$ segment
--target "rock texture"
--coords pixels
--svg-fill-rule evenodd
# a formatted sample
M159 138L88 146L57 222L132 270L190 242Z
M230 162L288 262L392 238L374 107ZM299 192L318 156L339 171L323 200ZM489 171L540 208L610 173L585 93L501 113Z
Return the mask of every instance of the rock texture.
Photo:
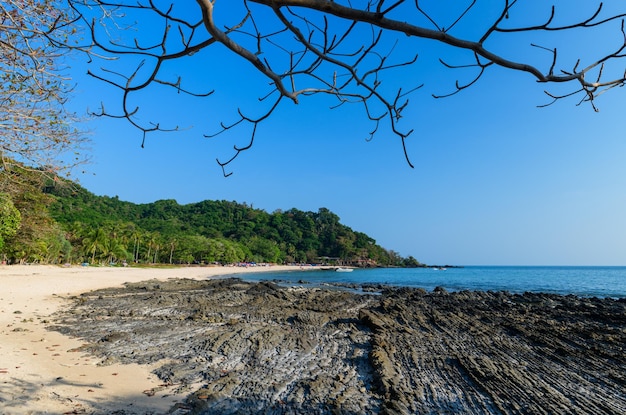
M540 294L515 295L502 292L447 292L440 288L430 293L417 289L384 289L380 294L358 294L341 289L285 288L269 282L249 283L236 279L199 281L185 280L151 281L87 293L75 299L73 305L56 316L55 330L85 339L84 350L102 357L102 364L115 361L160 364L156 372L163 381L189 391L189 399L171 413L216 414L548 414L626 414L626 301Z

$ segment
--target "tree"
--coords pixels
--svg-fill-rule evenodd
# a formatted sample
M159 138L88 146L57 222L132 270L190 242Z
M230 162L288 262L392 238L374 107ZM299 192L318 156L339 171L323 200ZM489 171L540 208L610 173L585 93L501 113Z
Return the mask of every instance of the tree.
M275 263L279 262L279 257L281 256L281 252L276 242L258 236L254 236L245 242L246 245L252 254L252 260L256 262L264 262Z
M102 256L106 261L106 263L111 264L121 260L125 260L130 257L125 246L121 240L113 237L110 237L106 239L105 238L104 243L101 247L101 251Z
M91 262L93 265L96 261L96 256L101 254L105 251L105 247L108 243L109 238L105 231L102 227L97 227L90 230L88 234L83 238L82 242L85 253L91 257Z
M512 77L514 73L525 74L546 86L547 105L574 96L596 109L596 99L607 90L624 85L626 79L623 61L626 49L623 3L619 1L574 3L569 0L537 1L499 0L432 1L378 0L361 1L295 0L247 0L233 1L197 0L197 6L156 0L144 1L106 0L69 0L92 34L91 54L99 53L105 58L104 69L89 69L90 74L119 90L121 97L119 111L109 111L103 106L98 114L126 119L143 133L142 147L148 133L176 129L148 119L134 99L148 88L165 86L174 88L177 92L200 97L211 96L213 90L196 91L173 73L173 62L182 61L185 67L199 64L208 75L212 66L233 67L242 63L263 76L270 83L254 108L236 108L232 122L217 121L217 128L207 137L249 125L249 140L235 146L232 157L218 161L227 176L226 166L253 144L260 125L285 101L297 103L307 96L330 96L333 108L353 103L362 106L365 119L372 123L370 138L385 127L400 140L407 162L412 166L405 142L417 126L404 127L399 124L410 97L431 78L427 75L421 80L414 74L410 84L395 84L394 72L420 73L418 54L436 44L461 53L450 60L440 56L441 67L459 74L456 82L431 94L436 98L454 95L474 85L493 69L501 68ZM218 85L220 80L207 75L198 79ZM577 42L581 35L597 42Z
M7 0L0 3L0 171L10 171L15 160L23 165L32 167L52 177L60 171L68 170L85 160L80 152L87 139L75 126L76 117L64 106L72 90L62 60L69 50L70 37L77 29L71 25L73 20L71 11L63 0Z
M143 232L139 229L138 228L132 233L133 243L133 261L138 263L139 257L140 242L143 235Z
M148 250L145 259L147 263L152 263L156 262L156 256L160 247L160 234L157 232L151 232L146 235L147 239L147 246Z
M19 163L7 160L11 167L9 171L5 170L0 171L0 188L2 192L8 194L13 204L20 214L20 225L15 234L7 242L4 252L9 263L37 262L44 261L50 256L52 242L62 236L56 223L51 217L47 209L53 199L49 194L43 193L42 189L54 181L46 180L46 176L38 169L32 169Z
M9 195L5 193L0 193L0 252L3 248L6 240L12 237L16 234L21 222L21 216L19 211L15 207Z

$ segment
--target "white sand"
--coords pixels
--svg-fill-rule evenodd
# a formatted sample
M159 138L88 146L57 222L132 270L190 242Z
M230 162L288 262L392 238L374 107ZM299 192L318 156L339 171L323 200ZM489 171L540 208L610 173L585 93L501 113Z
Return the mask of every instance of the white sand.
M82 346L81 341L46 329L46 319L63 305L68 304L67 297L96 289L119 286L126 282L135 282L151 279L188 278L204 279L211 276L250 272L298 270L298 267L281 266L244 268L236 267L184 267L167 269L135 268L30 266L0 266L0 414L19 414L110 413L116 410L124 410L137 413L164 413L178 402L182 402L184 395L172 394L172 387L164 387L148 366L124 365L98 366L100 360L93 356L71 350ZM157 390L152 397L146 391Z

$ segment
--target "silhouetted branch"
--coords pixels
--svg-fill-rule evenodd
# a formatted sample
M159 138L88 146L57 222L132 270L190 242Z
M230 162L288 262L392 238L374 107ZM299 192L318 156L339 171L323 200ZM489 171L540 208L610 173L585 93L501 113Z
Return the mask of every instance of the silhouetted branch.
M237 119L230 124L215 119L220 131L205 137L212 137L248 123L253 128L244 146L235 145L233 157L218 162L226 176L231 174L225 168L243 152L251 148L263 122L274 114L280 103L287 101L297 104L302 97L325 94L337 100L331 109L348 104L362 104L364 119L374 124L367 140L372 139L383 127L400 139L407 162L412 167L406 143L414 129L400 127L399 123L409 103L409 96L425 83L416 79L413 85L393 85L393 72L418 66L417 49L423 45L415 40L427 40L449 46L461 52L462 64L451 64L441 56L442 67L454 71L470 71L470 79L463 81L457 79L451 92L431 95L437 98L455 95L473 86L492 68L499 67L514 73L526 74L543 84L573 85L572 91L560 93L545 92L551 100L547 105L569 97L580 96L579 104L588 102L597 111L595 100L605 92L626 83L623 59L626 55L625 12L608 14L602 2L591 3L588 14L576 21L561 23L562 12L550 4L540 13L527 7L529 3L512 0L501 0L498 10L483 0L441 1L438 8L451 6L444 22L425 2L398 0L372 0L365 2L310 0L246 0L222 2L197 0L198 9L181 8L155 0L126 1L68 0L89 26L92 39L88 54L99 53L107 59L128 56L144 61L131 70L116 71L106 70L95 76L122 91L121 114L109 114L102 110L101 114L126 119L145 134L164 130L155 122L139 123L139 108L129 105L129 96L156 83L196 97L207 97L214 91L198 93L184 87L180 75L170 82L161 76L164 63L200 53L211 54L213 45L222 44L233 56L265 77L270 87L258 97L261 117L246 116L250 109L237 108ZM543 34L555 32L577 36L579 30L599 29L619 32L618 41L610 51L584 50L570 63ZM123 22L125 13L131 15L148 13L151 19L158 17L163 23L144 41L142 29L138 29L138 38L131 39ZM504 54L489 46L505 43L509 36L522 34L529 38L529 46L546 51L546 58L530 58L511 49ZM571 9L581 9L580 5L571 4ZM479 30L467 31L470 26Z

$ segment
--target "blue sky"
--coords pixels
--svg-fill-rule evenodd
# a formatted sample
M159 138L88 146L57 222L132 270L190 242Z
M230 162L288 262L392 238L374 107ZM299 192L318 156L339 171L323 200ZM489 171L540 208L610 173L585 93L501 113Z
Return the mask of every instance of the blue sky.
M122 120L94 119L87 124L92 134L92 163L86 166L87 174L76 174L81 184L92 192L138 203L172 198L183 204L209 199L242 201L268 211L293 208L315 211L323 206L338 214L343 223L374 238L380 245L429 264L492 265L626 265L626 139L623 127L623 90L614 90L598 99L598 114L587 105L576 106L577 99L565 100L547 108L536 108L548 100L532 77L495 69L472 88L448 99L434 100L429 94L447 92L453 87L457 74L444 70L432 60L441 53L456 58L450 50L419 43L423 63L396 76L398 83L426 82L425 87L413 94L400 126L416 130L407 143L414 170L406 164L398 138L384 130L368 143L369 126L356 106L330 110L331 101L323 98L306 98L297 106L287 102L260 129L255 144L228 168L234 174L224 179L215 158L228 159L234 144L246 144L248 127L209 140L201 135L215 130L216 122L232 120L237 106L254 101L266 83L248 64L217 49L209 61L201 56L170 70L184 73L191 83L215 87L216 94L203 100L182 99L171 91L157 88L138 99L141 109L155 118L175 119L185 129L176 133L150 135L144 148L140 148L142 135ZM101 100L114 103L114 90L84 76L85 67L79 59L74 62L73 75L78 84L72 106L79 112L98 106ZM594 41L581 33L574 43L584 46Z

